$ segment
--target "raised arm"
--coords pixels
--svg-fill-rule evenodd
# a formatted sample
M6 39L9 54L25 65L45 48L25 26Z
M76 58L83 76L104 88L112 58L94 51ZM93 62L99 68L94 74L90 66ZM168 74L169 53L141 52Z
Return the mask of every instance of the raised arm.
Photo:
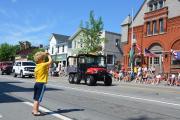
M47 63L49 66L52 62L52 59L49 53L47 51L46 53L48 57L48 61Z

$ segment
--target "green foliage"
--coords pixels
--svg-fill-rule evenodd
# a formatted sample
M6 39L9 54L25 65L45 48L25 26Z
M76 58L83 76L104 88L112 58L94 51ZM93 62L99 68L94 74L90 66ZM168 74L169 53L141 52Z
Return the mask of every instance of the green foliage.
M82 28L83 34L83 38L82 40L83 44L83 48L79 50L79 53L97 53L102 50L101 43L104 42L105 42L105 38L102 38L101 36L103 28L103 22L101 17L100 17L97 19L95 19L94 12L92 11L90 11L89 21L87 21L86 20L85 25L86 23L85 28ZM83 24L81 21L81 26L83 26Z
M0 61L7 61L14 60L16 53L17 48L18 50L17 46L10 45L6 43L4 43L0 45Z
M28 55L27 59L30 60L34 61L34 56L37 52L41 51L44 52L45 50L41 48L37 48L35 49L34 49L32 53Z

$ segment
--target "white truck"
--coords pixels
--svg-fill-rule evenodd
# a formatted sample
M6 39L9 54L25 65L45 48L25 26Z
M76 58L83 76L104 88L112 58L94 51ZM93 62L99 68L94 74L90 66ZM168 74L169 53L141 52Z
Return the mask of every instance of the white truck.
M15 62L15 63L13 67L14 78L15 77L17 77L17 75L20 75L21 78L24 78L26 76L33 77L34 75L34 71L36 64L34 62L30 61L19 61Z

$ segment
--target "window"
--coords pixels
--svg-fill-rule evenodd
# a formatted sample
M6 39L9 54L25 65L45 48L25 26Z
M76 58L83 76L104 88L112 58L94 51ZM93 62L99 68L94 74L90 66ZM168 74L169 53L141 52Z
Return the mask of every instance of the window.
M76 48L76 41L74 41L74 48Z
M32 62L22 62L22 66L36 66L36 64Z
M149 12L153 11L153 5L151 3L149 6Z
M157 22L155 21L153 21L153 34L156 34L157 32Z
M150 23L149 21L147 24L147 35L150 35L151 34Z
M162 19L159 20L160 28L160 33L164 32L164 20Z
M60 46L58 46L58 52L57 50L58 54L60 52L59 49L60 51Z
M115 42L117 42L115 44L117 48L120 44L119 38L118 40L117 38Z
M54 52L54 47L52 47L52 55Z
M161 0L160 2L159 0L159 5L160 9L164 7L164 2Z
M64 44L62 47L62 52L64 52Z
M158 8L158 4L156 3L154 3L154 10L157 10Z
M155 65L159 65L159 57L155 57L154 59L154 63Z
M152 66L152 58L150 58L150 63Z
M113 64L113 55L107 55L107 64Z
M80 47L82 48L83 47L82 42L83 42L81 38L80 43Z

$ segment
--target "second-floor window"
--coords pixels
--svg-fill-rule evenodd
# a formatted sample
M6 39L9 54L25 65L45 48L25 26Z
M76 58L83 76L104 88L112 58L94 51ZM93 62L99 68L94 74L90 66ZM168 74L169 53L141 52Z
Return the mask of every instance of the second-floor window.
M76 48L76 39L74 42L74 48Z
M107 64L113 64L113 55L107 55Z
M54 47L52 47L52 54L54 54Z
M158 30L157 32L157 22L155 21L153 21L153 34L157 34Z
M81 38L80 42L80 46L82 49L83 45L82 42L83 44L83 40Z
M164 32L164 20L162 19L159 20L160 29L160 33Z
M58 46L58 49L57 51L59 54L60 50L60 46Z
M150 23L151 22L147 22L147 35L150 35L151 34Z
M148 8L149 6L149 12L154 11L160 9L164 7L164 0L159 0L155 1L153 0L149 3Z
M62 47L62 52L64 52L64 44Z

